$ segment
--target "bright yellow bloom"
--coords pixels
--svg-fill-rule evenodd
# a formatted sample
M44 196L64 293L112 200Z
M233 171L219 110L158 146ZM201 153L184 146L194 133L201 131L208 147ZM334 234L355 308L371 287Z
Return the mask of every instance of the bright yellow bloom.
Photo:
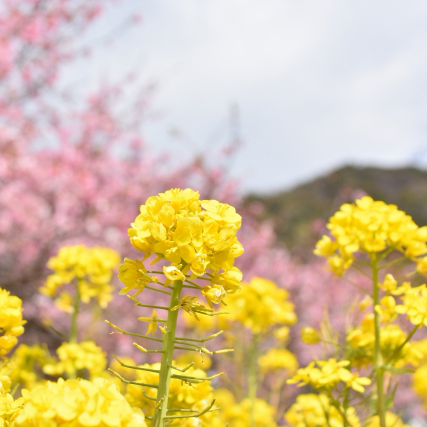
M163 267L163 271L168 280L172 281L179 280L183 281L185 280L185 276L180 269L175 266L171 265L173 266L165 266Z
M403 304L395 307L396 312L402 314L406 314L410 322L414 325L421 325L427 326L427 284L422 285L417 287L407 287L403 289L403 294L401 297Z
M203 424L207 427L223 427L227 425L235 427L247 427L251 425L251 416L250 418L252 402L249 398L245 399L239 403L236 402L233 396L228 390L221 389L215 391L215 398L217 403L221 410L212 414L216 414L209 423ZM276 409L263 400L259 398L255 399L254 412L254 427L277 427L275 420Z
M19 384L27 389L33 389L38 383L39 379L37 373L42 371L43 366L48 363L52 363L52 359L49 354L47 347L42 347L37 345L29 346L21 344L16 350L11 358L10 363L12 368L10 374L10 378L13 384Z
M302 394L297 397L296 401L285 414L285 421L292 427L338 427L344 425L342 417L339 411L335 407L331 405L327 396L323 394ZM360 427L360 422L353 407L349 407L346 411L346 417L352 427ZM343 413L345 408L340 408Z
M143 317L139 317L138 320L145 322L149 322L148 330L147 331L146 335L148 335L152 334L153 336L156 335L157 330L158 322L157 323L158 317L157 313L154 309L152 312L152 316L151 318Z
M124 262L119 268L119 279L125 286L120 292L120 294L125 294L133 290L137 290L136 295L142 292L149 283L157 282L159 280L155 277L151 277L146 273L146 269L144 265L141 261L137 260L133 260L125 258Z
M226 292L222 285L213 285L211 286L207 286L202 290L202 294L206 299L208 303L211 308L213 307L213 304L219 304L224 298L226 296Z
M358 200L353 204L345 204L331 217L327 226L333 238L323 237L318 243L314 252L316 255L327 257L330 268L336 275L342 275L351 265L354 259L354 254L359 251L369 254L381 252L387 249L399 251L403 253L405 257L413 259L427 253L427 227L418 227L411 218L402 211L398 210L395 205L388 205L381 201L375 201L371 198L366 196ZM423 269L422 264L419 264L419 270Z
M22 312L23 312L21 299L15 296L11 296L9 292L0 288L0 356L1 358L6 356L18 342L17 337L23 334L24 330L23 325L27 322L22 319Z
M88 372L90 378L95 378L105 370L107 362L106 359L106 355L93 341L85 341L87 342L73 343L63 343L57 350L59 361L55 363L47 363L43 368L44 373L51 376L59 376L64 374L68 376L73 376L75 375L82 376L84 371Z
M258 362L261 371L264 375L268 373L274 372L279 370L283 370L287 371L290 375L294 373L298 367L298 361L295 355L286 349L276 349L274 348L269 350L266 354L259 357Z
M384 290L384 291L390 293L396 290L397 288L397 282L394 278L392 274L386 274L383 284L379 286Z
M177 379L171 379L169 391L169 406L175 408L190 409L199 402L208 402L205 407L209 405L213 399L212 388L209 381L203 381L207 377L206 373L202 370L191 367L182 375L198 378L202 381L196 383L189 384ZM152 416L154 411L155 401L147 399L147 395L150 398L156 398L156 390L152 388L131 384L127 384L126 389L125 396L130 405L142 408L148 415ZM155 372L136 370L137 382L148 384L158 384L159 374ZM160 363L156 363L152 365L146 364L139 366L142 368L156 370L160 370ZM182 368L186 365L177 365L174 365ZM174 371L177 375L180 371Z
M276 325L292 325L296 323L297 319L294 309L294 305L289 301L289 293L272 282L268 280L260 278L253 278L250 282L243 287L240 293L228 296L227 302L229 314L225 320L240 323L245 327L257 334L261 333L265 334L271 328Z
M19 409L18 403L16 403L11 395L3 391L0 384L0 427L9 427L11 422L16 418L18 409Z
M418 366L424 355L416 348L416 343L408 342L401 349L401 345L405 342L407 335L397 324L390 324L382 326L380 338L381 340L381 352L384 360L389 360L393 355L392 365L396 367L403 367L409 364L414 366ZM368 314L362 321L361 326L350 331L347 336L347 341L350 346L349 359L358 366L367 366L374 363L375 341L374 314ZM395 353L400 348L398 354Z
M274 336L277 341L281 343L286 343L289 339L290 332L290 328L286 326L282 326L274 331Z
M47 266L54 271L47 279L43 287L39 288L41 293L50 297L56 298L60 289L64 286L76 281L82 302L87 303L94 298L96 298L101 307L105 308L111 300L113 288L110 283L112 278L112 273L118 266L120 262L120 258L117 252L107 248L100 247L88 248L83 245L78 245L61 248L58 254L50 259ZM60 308L67 312L72 312L73 308L71 302L72 299L68 295L59 299L58 303Z
M359 377L358 374L354 374L346 367L350 365L349 360L338 361L335 359L330 359L326 361L311 362L306 368L299 368L295 376L287 381L288 384L298 384L300 387L308 384L317 389L325 388L330 389L342 382L356 391L363 392L365 385L369 385L371 382L369 378Z
M175 265L188 265L194 277L199 277L209 270L213 275L226 273L234 267L234 259L243 254L243 248L235 235L241 226L241 218L231 206L214 201L200 201L198 193L190 189L174 189L149 198L145 204L141 206L139 214L129 230L129 235L131 242L136 249L145 253L145 257L155 254ZM178 269L173 269L166 267L165 273L169 280L184 280L182 272Z
M409 427L408 425L404 424L402 420L396 415L390 412L386 412L386 427ZM366 423L366 427L380 427L380 420L378 416L374 416L370 418L369 418Z
M309 327L304 327L301 332L301 339L305 344L312 345L318 344L320 341L320 336L318 332L313 328Z
M179 305L176 306L172 308L172 311L178 310L181 308L186 312L198 319L197 313L202 311L206 311L207 310L205 306L198 301L197 297L188 295L184 297L183 297Z
M13 423L13 427L44 426L101 427L146 427L143 413L140 409L132 408L126 400L120 393L115 385L102 378L98 378L92 381L70 379L65 381L60 378L57 383L47 382L44 386L39 386L30 391L22 390L23 397L16 401L23 406L19 411Z

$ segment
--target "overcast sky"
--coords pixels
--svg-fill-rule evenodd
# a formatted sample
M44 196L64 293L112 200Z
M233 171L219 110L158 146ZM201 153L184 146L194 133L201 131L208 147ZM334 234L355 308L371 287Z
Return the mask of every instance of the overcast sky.
M154 151L169 150L178 160L213 146L220 146L230 139L229 113L231 105L238 105L240 114L240 133L244 143L232 166L232 175L240 178L244 191L269 192L288 188L345 164L395 166L413 164L427 144L427 1L363 0L359 1L285 0L155 0L149 1L125 0L107 11L87 38L107 33L130 14L139 13L144 18L141 26L123 33L111 47L102 49L87 63L71 69L73 75L83 76L86 86L95 86L100 78L112 81L136 69L141 80L157 84L151 105L154 118L145 124L144 133ZM181 139L171 136L174 127L187 137Z

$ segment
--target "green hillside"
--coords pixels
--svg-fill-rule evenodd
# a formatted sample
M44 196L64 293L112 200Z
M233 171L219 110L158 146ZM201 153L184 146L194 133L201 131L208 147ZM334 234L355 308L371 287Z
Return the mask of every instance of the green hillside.
M246 204L253 202L258 202L262 204L265 210L260 219L267 219L271 220L279 237L291 251L304 257L312 250L314 244L318 237L321 222L312 222L318 219L327 220L339 207L343 203L352 201L364 192L376 199L395 204L401 209L410 214L418 225L427 225L427 171L411 167L398 169L384 169L372 167L360 167L346 166L324 176L290 190L266 196L250 195L246 198Z

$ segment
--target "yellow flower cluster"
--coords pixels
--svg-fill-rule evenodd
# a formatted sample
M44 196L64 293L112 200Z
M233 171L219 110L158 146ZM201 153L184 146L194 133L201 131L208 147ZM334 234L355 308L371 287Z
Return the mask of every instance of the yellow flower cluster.
M210 404L213 398L213 390L208 380L204 381L207 377L206 372L202 370L193 368L189 368L183 375L200 378L200 382L190 384L176 378L172 378L170 383L168 407L172 408L189 409L194 409L194 406L201 402L206 403L204 406L195 410L202 410ZM157 394L156 389L129 383L126 387L125 396L130 405L144 409L147 415L153 416L155 405L155 401L151 400L156 398ZM136 381L145 384L152 384L156 385L158 383L159 373L148 371L142 369L160 370L160 362L153 364L146 364L138 366L139 370L136 371ZM173 372L179 375L179 370ZM173 415L180 415L178 411ZM129 368L128 371L135 372Z
M381 201L375 201L371 198L366 196L358 200L353 204L345 204L331 217L327 226L334 240L324 235L317 244L314 253L320 256L327 257L329 266L332 272L340 276L351 266L356 252L361 251L369 254L381 252L387 249L399 251L406 257L413 259L427 253L427 227L418 227L411 218L402 211L398 210L395 205L388 205Z
M396 367L400 368L409 364L414 366L418 366L424 355L416 348L415 342L405 342L407 335L398 325L394 324L382 325L380 339L381 345L381 352L384 360L389 361ZM369 314L364 317L361 323L360 327L354 329L348 333L346 339L350 346L348 358L358 366L367 366L373 363L375 350L375 337L374 314Z
M386 427L411 427L405 424L404 424L402 420L396 415L395 414L387 411L385 415ZM379 416L373 416L366 420L366 427L380 427L380 421Z
M406 314L409 320L413 325L420 326L427 326L427 286L426 284L416 287L410 287L410 283L404 283L401 287L396 290L395 293L402 293L401 299L403 303L402 305L397 305L395 309L398 314Z
M295 355L286 349L273 348L269 350L266 354L259 357L258 362L260 368L263 375L273 372L281 370L285 370L289 374L293 374L298 368L298 361Z
M113 270L117 268L120 263L120 255L115 251L107 248L99 247L89 248L83 245L78 245L61 248L58 254L49 260L48 267L55 272L49 275L43 287L39 288L41 293L53 298L57 297L58 291L65 285L70 284L76 280L80 297L84 303L89 303L91 299L96 298L101 307L105 308L111 300L113 288L111 282ZM57 301L57 304L61 310L68 312L73 312L72 297L70 293L63 291Z
M17 337L23 334L24 330L23 326L26 322L22 319L22 302L18 297L10 295L10 292L0 288L0 357L5 357L17 343Z
M136 249L145 253L145 258L153 254L172 263L164 272L169 280L183 279L182 266L186 265L195 277L203 276L208 270L214 275L209 286L204 289L204 294L210 303L217 303L224 297L225 292L230 293L235 292L240 286L241 274L237 268L233 268L235 258L243 254L243 248L235 235L241 226L241 216L237 214L234 207L211 200L199 200L199 193L187 188L186 190L173 189L147 199L146 203L141 206L139 214L129 230L129 236L132 244ZM127 288L134 288L140 291L146 279L146 274L137 260L132 264L129 260L128 265L122 269L122 277Z
M222 389L215 391L215 399L221 409L206 427L223 427L227 425L235 427L247 427L251 425L251 410L252 402L250 398L245 399L239 403L236 402L231 392L227 390ZM275 420L276 410L265 401L259 398L255 399L253 408L254 414L254 427L277 427Z
M243 287L241 292L230 296L227 301L227 309L230 313L227 317L226 321L238 322L250 330L255 334L265 334L272 327L278 325L292 325L296 323L297 319L294 309L294 305L289 301L289 293L272 282L265 279L255 277Z
M18 404L16 403L11 395L5 392L0 388L0 427L9 427L17 415L18 408Z
M297 397L296 401L285 414L285 421L292 427L340 427L344 425L342 416L336 407L332 406L327 396L323 394L302 394ZM350 426L355 427L360 427L360 422L353 407L348 407L345 414ZM343 408L340 409L344 412Z
M29 346L21 344L14 353L10 361L12 368L10 374L10 378L13 384L18 384L24 388L31 389L37 385L38 379L37 370L41 371L43 366L52 361L46 347L34 346Z
M85 341L87 342L75 343L63 343L57 350L59 361L55 363L48 363L43 366L43 372L48 375L57 376L66 375L70 377L78 375L80 378L83 374L83 370L87 370L87 371L91 379L102 374L106 367L107 362L105 353L93 341Z
M70 379L65 381L60 378L56 383L48 382L29 391L24 389L22 393L22 397L15 402L22 406L10 427L48 426L99 427L146 427L143 413L140 409L132 408L126 400L119 392L115 385L101 378L91 381Z
M338 361L335 359L330 359L326 361L311 362L306 368L299 368L295 376L287 381L288 384L298 384L299 386L310 385L316 389L332 389L340 383L344 383L347 387L351 388L358 392L363 393L364 391L364 387L371 384L371 379L364 377L359 377L358 373L353 373L347 368L350 364L350 361L346 360Z

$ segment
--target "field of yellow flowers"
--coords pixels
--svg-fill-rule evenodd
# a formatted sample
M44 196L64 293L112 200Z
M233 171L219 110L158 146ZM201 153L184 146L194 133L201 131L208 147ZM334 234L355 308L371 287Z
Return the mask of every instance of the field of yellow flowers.
M401 390L410 387L427 405L427 340L418 338L427 324L427 285L422 282L427 272L427 227L418 227L409 216L395 206L363 197L352 204L345 204L329 219L328 232L313 249L316 255L325 258L331 284L338 276L362 295L341 308L344 334L334 329L326 311L320 324L303 327L298 340L303 343L305 360L300 360L288 344L298 319L289 292L261 276L245 282L245 274L233 262L245 252L239 234L243 219L233 206L213 200L200 200L199 192L173 189L148 198L128 230L130 241L135 250L134 259L124 258L113 249L78 245L64 247L47 263L51 272L40 289L40 294L52 299L63 320L60 324L46 317L45 323L63 342L56 348L18 343L25 335L25 313L20 299L4 289L0 291L0 385L0 427L155 427L172 426L195 427L272 427L285 425L295 427L404 427L407 421L395 405ZM107 322L110 334L108 340L122 342L119 354L107 353L99 345L99 323ZM112 322L113 305L133 304L135 309L124 310ZM118 295L111 283L117 273L123 286ZM332 290L325 285L324 294Z

